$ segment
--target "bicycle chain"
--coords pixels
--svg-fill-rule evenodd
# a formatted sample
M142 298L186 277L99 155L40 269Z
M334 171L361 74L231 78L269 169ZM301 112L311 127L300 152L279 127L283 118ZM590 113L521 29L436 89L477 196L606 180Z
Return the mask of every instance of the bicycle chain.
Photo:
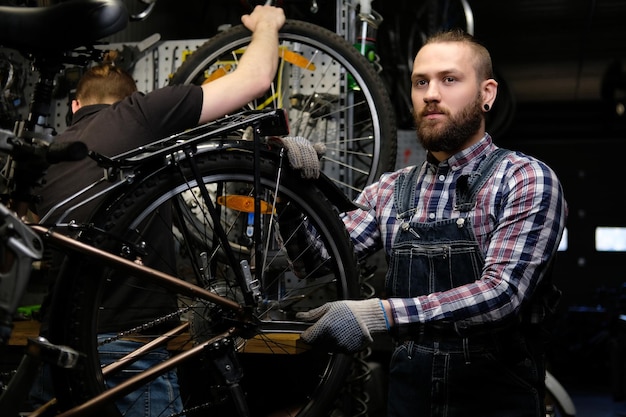
M98 343L98 346L102 346L119 340L124 337L127 337L149 329L161 324L172 318L181 316L192 308L192 306L187 306L189 307L182 308L176 311L151 321L135 327L128 330L124 331L118 333L114 336L104 339Z

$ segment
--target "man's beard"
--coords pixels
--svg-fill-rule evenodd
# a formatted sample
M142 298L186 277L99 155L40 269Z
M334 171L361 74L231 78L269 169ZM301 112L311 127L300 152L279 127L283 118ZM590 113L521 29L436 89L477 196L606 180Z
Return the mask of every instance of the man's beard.
M417 128L417 136L424 149L433 152L445 151L452 154L462 149L462 147L479 129L483 120L482 103L482 99L479 94L473 103L464 108L458 115L453 116L446 112L444 113L450 117L447 120L434 122L424 119L427 111L443 111L435 105L431 106L426 106L419 116L414 112L414 118Z

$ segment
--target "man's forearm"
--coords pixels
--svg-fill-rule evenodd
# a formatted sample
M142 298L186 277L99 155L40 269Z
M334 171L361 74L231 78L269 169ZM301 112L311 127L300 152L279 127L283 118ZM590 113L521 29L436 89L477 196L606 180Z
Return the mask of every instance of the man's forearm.
M241 72L242 81L250 80L254 80L253 86L258 90L258 95L262 94L269 89L276 73L278 64L277 30L274 26L264 22L260 22L257 27L252 36L252 42L249 44L239 62L237 71Z

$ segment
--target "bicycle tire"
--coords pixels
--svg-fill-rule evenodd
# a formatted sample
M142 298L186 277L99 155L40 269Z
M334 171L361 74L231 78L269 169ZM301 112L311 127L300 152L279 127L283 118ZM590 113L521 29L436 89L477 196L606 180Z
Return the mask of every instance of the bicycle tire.
M282 204L279 213L296 213L298 228L305 220L309 231L314 230L328 254L316 263L301 256L312 253L310 246L303 249L291 241L295 233L285 237L285 221L279 214L262 216L264 242L270 262L263 263L264 283L259 305L253 306L256 318L284 327L285 334L289 336L295 312L309 309L333 299L358 298L360 289L358 273L353 247L337 212L312 181L298 180L300 174L280 165L280 159L263 157L260 161L262 195L280 194L274 209ZM204 287L237 302L243 302L242 290L232 286L232 275L219 245L213 243L212 223L199 215L203 204L195 197L198 186L191 178L190 159L184 159L135 181L119 196L106 202L92 220L93 224L103 227L107 233L90 238L99 247L115 253L126 252L124 246L142 239L141 230L146 221L159 221L164 201L170 201L175 213L186 207L173 223L177 233L172 238L179 246L178 252L188 263L175 267L178 278L200 283ZM351 367L352 356L297 348L285 345L273 334L244 334L234 337L238 358L245 372L242 382L254 416L287 409L301 417L326 415L343 386ZM102 300L108 284L138 286L140 282L126 277L120 281L102 265L95 268L93 262L79 258L69 258L59 282L66 298L61 311L56 311L50 331L53 340L70 346L85 354L78 370L54 370L57 396L64 409L81 403L106 390L98 356L98 319L108 307ZM227 190L236 190L238 196L248 196L254 186L253 152L229 149L202 153L193 157L215 202ZM219 381L210 386L212 371L205 369L206 357L194 357L177 369L185 416L210 415L235 415ZM191 345L203 342L232 322L232 316L212 303L178 297L179 305L190 325L190 329L168 343L168 349L176 353ZM246 236L247 215L230 208L222 199L220 219L228 224L228 240L239 259L250 259L256 244ZM128 338L154 337L157 320L166 321L164 316L156 316L144 323L145 328L129 336L121 328L117 334ZM200 279L189 266L201 253L216 254L203 264L208 272ZM98 415L119 416L126 411L111 405L98 410ZM145 251L150 252L153 243L146 239ZM141 291L159 291L159 287L151 290L141 283ZM142 329L142 324L133 323L134 330ZM281 169L280 184L275 184ZM160 234L158 240L169 240Z
M547 417L575 417L576 413L576 408L570 396L558 380L547 370L545 379L546 389L546 398L545 402L546 408L546 413Z
M290 61L298 62L299 66L288 62L286 57L281 60L274 85L268 94L250 104L250 108L282 107L288 110L291 135L305 137L314 143L320 142L326 145L326 154L322 159L323 171L339 185L349 198L354 199L365 186L377 180L383 172L395 169L397 146L397 132L396 115L384 82L371 63L352 45L339 35L315 24L296 20L287 20L279 34L280 50L292 53ZM242 25L237 25L217 34L193 52L173 74L169 84L201 84L211 77L232 70L236 64L237 58L251 39L251 33ZM272 98L272 91L278 92L278 100L267 100ZM315 70L307 70L300 67L311 68L307 64L314 64Z

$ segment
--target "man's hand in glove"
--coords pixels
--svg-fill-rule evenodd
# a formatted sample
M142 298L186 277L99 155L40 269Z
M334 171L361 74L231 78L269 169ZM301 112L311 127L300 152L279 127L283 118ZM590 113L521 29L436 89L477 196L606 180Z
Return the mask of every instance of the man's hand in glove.
M317 179L320 174L320 165L319 158L324 155L326 149L324 143L317 143L313 144L307 139L303 137L298 136L294 137L271 138L270 141L281 143L287 150L287 154L290 166L295 169L300 171L302 178L309 179Z
M354 353L363 349L373 341L372 334L386 332L389 326L387 317L380 299L374 298L365 300L351 300L330 302L307 312L298 313L296 317L308 321L316 321L316 323L303 332L301 337L304 342L336 352Z

